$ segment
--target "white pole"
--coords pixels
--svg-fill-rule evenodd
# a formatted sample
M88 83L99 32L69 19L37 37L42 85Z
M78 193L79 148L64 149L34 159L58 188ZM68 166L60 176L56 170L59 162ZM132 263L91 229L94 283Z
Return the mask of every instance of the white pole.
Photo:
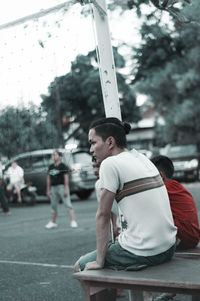
M121 114L116 76L114 59L113 56L113 52L111 43L109 27L107 13L106 0L91 0L93 8L93 12L95 25L97 44L97 54L99 61L99 68L101 83L104 104L106 117L116 117L121 120Z

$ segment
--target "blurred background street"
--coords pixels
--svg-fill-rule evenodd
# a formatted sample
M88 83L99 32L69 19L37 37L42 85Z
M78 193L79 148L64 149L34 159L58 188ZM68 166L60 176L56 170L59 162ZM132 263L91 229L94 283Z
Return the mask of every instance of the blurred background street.
M79 226L77 229L71 229L62 204L59 207L58 228L49 230L45 229L45 225L49 219L50 207L48 203L40 203L33 206L11 206L12 216L5 216L0 212L0 240L1 244L0 257L0 272L1 276L0 285L0 301L84 301L83 293L78 281L72 279L73 265L77 258L81 255L95 248L96 243L95 238L95 213L97 208L97 204L94 192L88 200L80 201L76 196L72 197L76 216ZM199 216L200 218L200 201L199 196L200 182L184 184L193 195L196 201ZM186 297L178 295L174 300L186 301L190 297ZM128 301L128 296L119 299L117 300Z

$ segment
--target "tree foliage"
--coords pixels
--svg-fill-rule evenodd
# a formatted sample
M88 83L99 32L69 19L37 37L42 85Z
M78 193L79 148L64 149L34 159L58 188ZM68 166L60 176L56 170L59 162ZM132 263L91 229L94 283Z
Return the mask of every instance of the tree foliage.
M150 18L155 17L156 11L165 11L169 13L172 17L176 19L177 22L182 23L189 23L194 18L188 18L182 13L182 9L185 5L193 3L192 2L192 0L132 0L122 1L118 0L110 3L109 8L112 10L116 9L116 7L121 7L122 11L126 10L127 9L134 9L139 17L143 16L142 15L142 9L141 9L143 5L147 5L151 7L147 13L146 14L147 19L152 19ZM151 8L155 8L154 10Z
M20 109L12 107L7 107L1 112L0 125L1 130L0 135L0 144L1 154L9 158L20 153L34 150L55 147L57 147L57 132L53 124L45 117L44 112L33 107L29 109L24 108Z
M200 123L198 122L200 111L199 95L200 93L200 27L194 23L182 26L177 26L172 30L166 27L160 27L158 22L150 25L144 24L141 29L144 40L143 44L136 50L137 70L135 70L135 78L134 83L140 93L147 94L154 104L156 108L165 119L167 125L163 128L162 139L158 142L196 143L200 146ZM192 6L184 8L184 14L189 18L192 16L198 19L200 8L200 4L198 0L194 0Z
M96 52L92 50L87 56L81 55L77 56L74 62L72 63L70 72L63 76L57 78L49 85L49 95L42 95L43 102L42 103L43 108L48 112L48 114L55 124L57 117L61 120L65 117L68 119L73 117L74 122L79 124L81 131L77 132L75 138L79 139L81 143L85 142L86 135L90 123L93 119L103 117L105 116L103 101L100 82L99 71L96 59ZM117 71L117 77L121 108L122 114L122 118L128 121L133 122L138 121L140 117L138 108L136 105L136 100L134 92L126 82L125 77ZM117 69L119 68L123 68L125 64L123 57L118 53L115 47L114 52L115 60ZM58 116L56 113L56 106L59 101L60 112ZM56 92L57 89L59 92L59 96Z

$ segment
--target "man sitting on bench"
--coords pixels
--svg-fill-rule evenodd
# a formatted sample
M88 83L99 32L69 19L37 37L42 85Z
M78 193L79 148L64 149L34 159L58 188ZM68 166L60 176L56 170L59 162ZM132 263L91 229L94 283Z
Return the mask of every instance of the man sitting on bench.
M200 231L197 211L195 202L192 195L190 193L185 187L178 182L172 179L174 172L174 166L172 161L168 157L159 155L153 158L152 161L158 169L166 187L169 197L174 223L177 228L177 250L184 250L196 247L199 242L200 238ZM176 295L174 294L166 293L159 296L156 300L165 300L170 299Z
M173 163L168 157L159 155L161 156L153 157L152 161L158 169L166 187L169 197L174 223L177 228L177 250L183 250L193 248L195 248L199 242L200 238L200 230L199 226L198 215L196 205L193 197L187 189L177 181L172 179L174 171Z
M110 117L101 119L93 122L90 127L89 133L90 151L100 165L100 183L101 191L99 207L96 216L96 224L97 250L80 257L74 267L75 272L87 269L101 269L105 267L112 267L119 269L135 270L139 268L160 264L171 259L174 253L175 248L177 228L174 225L168 197L167 191L160 175L157 169L149 159L135 150L130 152L126 150L126 135L130 130L130 125L126 123L122 123L119 119ZM109 239L110 219L111 210L114 199L116 200L121 211L127 223L127 229L121 232L116 243L108 244Z

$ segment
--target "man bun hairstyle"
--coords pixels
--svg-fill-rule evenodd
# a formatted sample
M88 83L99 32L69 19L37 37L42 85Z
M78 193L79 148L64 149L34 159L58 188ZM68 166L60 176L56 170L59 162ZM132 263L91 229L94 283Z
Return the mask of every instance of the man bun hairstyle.
M97 135L101 136L104 142L108 137L112 136L115 140L118 147L122 148L126 147L127 143L126 139L126 135L130 132L131 128L130 124L129 123L120 121L118 118L112 117L107 117L109 118L104 118L93 121L90 126L89 129L95 129Z
M127 134L130 132L131 128L130 124L126 122L123 123L125 132Z

